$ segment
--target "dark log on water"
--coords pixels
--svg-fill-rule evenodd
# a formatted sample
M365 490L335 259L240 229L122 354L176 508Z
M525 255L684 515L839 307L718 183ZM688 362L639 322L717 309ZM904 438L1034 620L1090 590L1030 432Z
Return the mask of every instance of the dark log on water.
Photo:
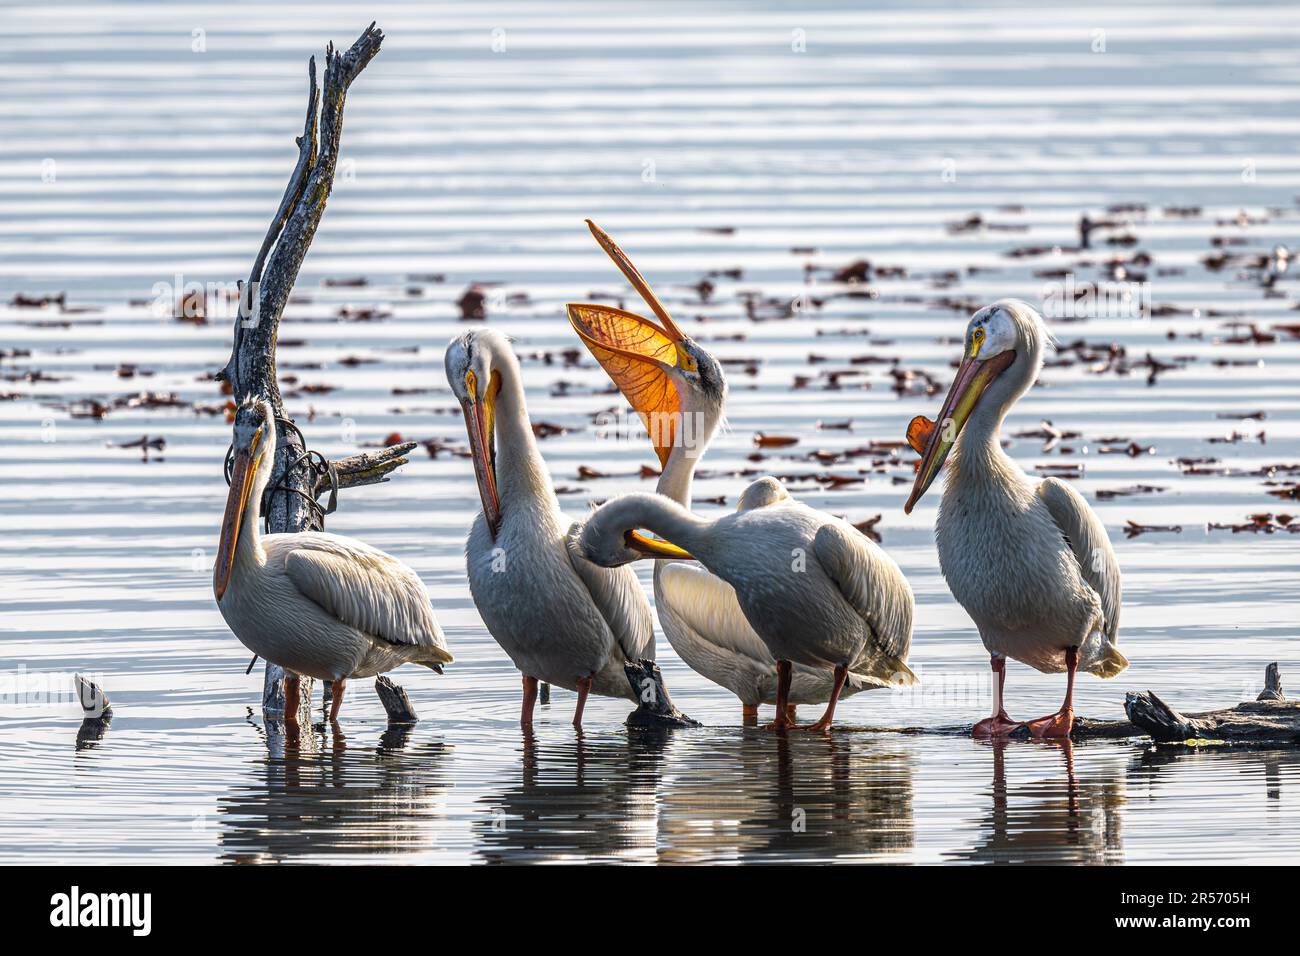
M79 701L82 707L86 719L99 719L108 722L112 720L112 706L106 694L98 685L79 674L74 674L74 681Z
M1211 741L1237 744L1294 746L1300 742L1300 702L1281 700L1267 700L1242 703L1233 708L1185 716L1170 707L1153 693L1127 695L1125 706L1131 721L1158 742L1188 742Z
M1268 664L1265 675L1265 688L1254 701L1240 703L1234 707L1185 715L1176 710L1151 691L1126 694L1124 706L1128 721L1105 721L1077 720L1073 737L1078 740L1148 737L1158 743L1209 742L1256 746L1294 746L1300 743L1300 702L1288 701L1283 694L1278 663Z
M1283 694L1279 666L1271 662L1265 672L1265 688L1254 701L1240 703L1234 707L1185 715L1172 708L1151 691L1126 694L1124 706L1127 719L1099 720L1077 715L1071 737L1074 741L1151 739L1158 743L1219 743L1263 747L1300 746L1300 701L1289 701ZM948 736L969 736L972 728L969 724L934 727L867 727L862 729L876 733L892 732L917 735ZM1008 736L1014 740L1026 740L1032 737L1027 727L1020 727Z
M654 661L644 660L625 663L624 668L628 680L638 701L638 708L627 717L626 725L630 728L650 728L699 727L700 723L684 714L674 706L663 681L662 673Z
M345 53L336 52L332 44L327 47L322 88L318 90L315 57L309 61L309 93L303 132L297 139L298 159L242 291L230 359L216 377L229 384L236 403L256 396L269 403L277 419L277 453L263 508L268 533L324 530L324 517L334 510L339 489L384 482L390 472L408 461L404 456L416 445L410 442L328 463L308 451L302 432L286 418L277 379L275 355L280 322L305 257L322 218L335 177L346 94L351 83L379 51L384 36L372 23ZM262 712L269 719L283 719L285 671L268 661L265 671ZM299 718L300 726L310 726L311 679L301 678L300 698L308 716ZM329 492L325 506L317 499Z
M106 694L98 685L79 674L74 674L74 683L79 702L83 710L83 720L77 732L75 746L78 751L92 748L103 738L111 723L113 713L111 704Z
M412 724L418 722L418 716L405 690L383 675L376 677L375 689L387 713L389 724Z

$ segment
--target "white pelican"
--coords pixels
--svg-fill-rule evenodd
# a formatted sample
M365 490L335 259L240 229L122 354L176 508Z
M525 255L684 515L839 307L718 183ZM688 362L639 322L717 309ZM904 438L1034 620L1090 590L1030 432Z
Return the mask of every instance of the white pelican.
M579 693L572 725L580 730L587 693L636 700L622 666L625 662L654 658L653 618L646 598L630 568L611 570L588 563L576 549L577 525L562 512L533 433L525 403L519 365L505 337L492 330L474 330L451 341L445 355L446 375L464 414L482 506L471 527L466 546L467 571L472 595L486 626L523 675L522 728L529 731L539 679Z
M1040 371L1049 334L1038 312L1023 302L1007 298L977 311L967 326L964 357L939 415L940 426L919 415L908 428L908 439L923 457L905 511L909 513L949 458L948 473L936 523L936 542L942 572L952 593L975 622L996 673L992 716L974 725L977 737L1004 734L1022 725L1008 717L1002 703L1006 656L1045 672L1067 671L1067 691L1059 712L1028 723L1034 736L1067 737L1073 725L1072 692L1077 667L1106 679L1120 673L1129 663L1115 645L1121 604L1120 568L1102 524L1080 494L1058 478L1032 479L1000 448L999 427L1012 405L1033 385Z
M905 663L912 637L913 592L894 560L849 524L794 501L776 478L768 477L751 483L742 494L737 511L713 520L699 517L665 496L640 493L621 496L606 503L589 518L579 540L584 554L597 563L611 568L645 556L696 560L733 587L744 616L777 661L776 729L791 726L788 713L792 663L833 672L833 684L825 712L818 722L798 728L817 731L829 729L839 695L851 673L861 682L877 687L909 686L917 680ZM638 533L644 527L659 535L660 541Z
M616 243L590 219L586 221L594 237L631 283L661 323L628 311L590 303L568 303L567 315L576 332L643 420L662 468L656 491L690 509L693 474L724 414L727 387L722 367L709 352L683 333L643 277ZM756 723L759 705L777 702L776 660L746 619L730 585L704 568L679 561L657 560L653 576L656 612L670 645L693 670L734 693L741 700L744 723ZM790 705L827 703L834 687L833 672L796 663L791 672ZM876 686L850 671L841 697Z
M213 578L214 593L223 618L244 645L263 659L280 665L293 675L286 683L286 719L298 712L298 674L335 682L330 719L336 721L347 678L374 676L411 661L441 673L442 665L453 660L417 572L391 556L354 539L335 534L315 532L260 535L260 507L276 455L276 425L269 405L253 398L238 407L234 421L233 470Z

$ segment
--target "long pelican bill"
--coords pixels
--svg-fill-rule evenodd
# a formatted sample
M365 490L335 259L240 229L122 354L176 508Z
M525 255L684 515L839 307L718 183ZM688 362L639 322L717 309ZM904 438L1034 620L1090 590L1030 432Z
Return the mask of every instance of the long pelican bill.
M462 404L473 463L484 517L494 539L500 527L501 511L497 483L495 440L495 400L500 387L498 372L492 371L488 389L481 399L477 397L475 388L470 387L470 398Z
M661 328L649 319L628 311L591 303L570 303L565 307L568 318L580 338L643 421L661 463L665 465L673 447L681 415L680 398L675 384L669 374L670 369L693 367L693 358L680 346L686 339L675 327Z
M983 393L990 383L1015 360L1015 350L1004 351L986 360L978 359L978 342L974 342L961 363L935 423L919 415L909 426L908 436L914 447L924 440L922 459L904 510L908 515L933 482Z
M682 560L696 560L690 553L664 540L646 535L634 530L628 530L624 536L625 542L630 549L648 557Z
M675 442L681 417L680 398L669 372L674 369L693 371L696 367L695 359L685 347L687 340L644 278L626 255L601 228L588 218L587 225L599 244L638 292L662 325L633 312L592 303L568 303L566 313L574 329L641 418L651 439L662 466L666 465Z
M237 544L249 497L262 455L258 450L261 440L260 428L255 434L249 449L240 449L235 452L230 486L222 523L216 563L214 569L214 595L219 602L228 588Z
M629 259L608 234L590 219L585 219L590 231L605 252L618 267L663 324L668 335L677 341L681 341L684 337L667 311L649 285Z

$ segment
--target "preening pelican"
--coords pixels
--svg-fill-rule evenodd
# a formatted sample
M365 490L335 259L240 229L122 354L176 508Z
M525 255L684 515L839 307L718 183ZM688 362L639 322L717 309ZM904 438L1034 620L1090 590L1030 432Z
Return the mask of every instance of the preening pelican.
M534 436L525 403L519 365L506 339L492 330L470 331L450 342L445 357L446 375L464 414L482 506L471 527L466 546L467 569L472 595L486 626L523 675L522 728L529 731L539 679L579 693L572 724L580 729L587 694L636 699L622 667L625 662L654 658L653 618L646 598L631 568L606 569L587 562L576 549L579 526L562 513Z
M700 517L663 495L628 494L609 501L590 516L580 538L583 555L607 568L625 564L642 556L697 560L733 588L746 619L777 662L776 728L790 726L787 709L793 663L833 673L833 686L822 719L798 729L825 730L830 726L838 698L851 673L861 682L878 687L908 686L917 680L905 663L910 644L913 613L913 593L896 563L851 525L794 501L776 478L767 477L750 484L742 495L738 510L715 520ZM650 529L661 541L641 534L637 528Z
M905 511L910 513L948 458L948 473L936 523L936 541L941 570L953 595L976 623L995 673L992 716L974 725L977 737L1008 733L1022 724L1008 718L1002 700L1007 656L1045 672L1067 671L1067 691L1059 712L1028 723L1034 736L1067 737L1073 725L1072 696L1076 668L1109 679L1129 665L1116 643L1121 603L1121 582L1118 564L1102 523L1077 491L1058 478L1032 479L1000 448L999 427L1012 405L1031 387L1041 370L1048 332L1039 313L1022 301L1006 299L977 311L967 326L964 356L936 423L919 415L908 428L908 440L923 457Z
M261 500L272 471L276 450L276 425L269 406L257 398L240 404L235 414L233 447L234 465L213 578L214 594L223 617L239 640L256 654L292 673L335 682L330 720L336 720L347 678L375 676L410 661L440 672L452 659L420 578L412 569L385 553L356 540L336 534L312 532L260 535ZM286 717L298 714L298 683L295 675L286 684Z
M656 491L690 509L693 474L724 414L727 387L722 368L713 355L681 331L641 274L614 241L590 219L586 222L594 237L644 300L658 322L632 312L592 303L569 303L565 309L574 329L644 422L662 469ZM731 585L702 567L679 561L657 560L653 576L656 612L670 645L693 670L734 693L741 700L744 723L756 723L759 704L775 704L777 692L776 660L745 618ZM832 671L795 664L791 670L790 705L828 702L835 684ZM841 697L874 686L850 671Z

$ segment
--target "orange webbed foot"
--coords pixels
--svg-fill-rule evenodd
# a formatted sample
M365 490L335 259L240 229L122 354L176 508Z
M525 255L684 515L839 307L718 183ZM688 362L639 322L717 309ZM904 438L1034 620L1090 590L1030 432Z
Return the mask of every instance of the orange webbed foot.
M972 729L972 737L983 739L1006 736L1023 726L1023 723L1012 719L1008 716L1005 710L1001 710L997 715L986 718L976 723Z
M1054 714L1034 720L1028 722L1030 733L1034 738L1048 738L1055 739L1068 738L1073 728L1074 715L1072 709L1066 709Z

